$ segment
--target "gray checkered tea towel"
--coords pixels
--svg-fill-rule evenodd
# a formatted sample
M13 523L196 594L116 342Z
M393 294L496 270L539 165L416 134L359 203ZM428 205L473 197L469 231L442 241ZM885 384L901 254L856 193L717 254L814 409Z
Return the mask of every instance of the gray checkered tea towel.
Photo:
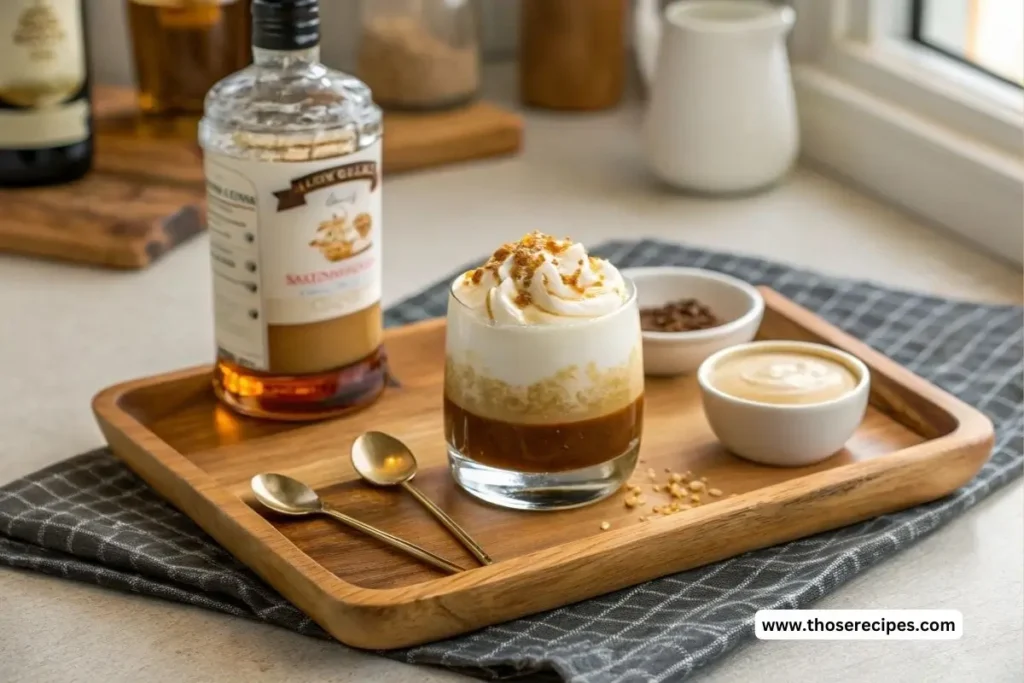
M577 682L678 681L750 637L755 610L804 607L950 520L1022 473L1022 398L1022 308L980 305L895 291L870 284L828 278L760 260L686 248L660 242L612 242L595 251L620 266L681 265L709 268L772 287L989 415L997 428L994 454L973 481L946 499L823 534L751 553L548 612L491 627L453 639L381 654L409 663L438 665L492 679L535 673ZM0 488L0 563L124 590L152 595L256 619L318 637L326 635L306 616L262 582L103 449L64 462ZM388 310L387 323L394 326L444 313L448 279Z

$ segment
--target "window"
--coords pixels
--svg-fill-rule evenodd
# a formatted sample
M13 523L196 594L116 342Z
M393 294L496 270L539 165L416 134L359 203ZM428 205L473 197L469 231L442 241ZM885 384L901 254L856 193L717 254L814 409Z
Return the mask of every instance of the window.
M1022 83L1024 28L1021 15L1022 0L789 0L798 13L790 47L800 117L803 156L818 165L832 170L880 196L958 234L1002 258L1024 265L1024 89Z
M1024 3L1019 0L914 0L912 8L911 38L918 43L980 69L995 77L1016 85L1024 85Z

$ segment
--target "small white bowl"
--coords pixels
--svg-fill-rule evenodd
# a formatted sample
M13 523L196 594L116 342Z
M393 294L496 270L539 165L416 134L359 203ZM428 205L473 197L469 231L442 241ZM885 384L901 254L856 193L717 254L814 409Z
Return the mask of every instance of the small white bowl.
M658 307L680 299L693 298L706 306L725 323L716 327L702 330L678 332L642 331L644 374L655 376L672 376L695 373L704 360L720 350L752 340L760 325L764 311L764 301L757 289L744 281L718 272L696 268L670 267L623 268L622 274L634 282L637 292L638 304L641 309Z
M715 354L702 363L697 376L702 395L705 416L719 441L734 454L762 464L792 467L806 466L823 460L841 450L863 420L869 398L870 372L863 362L848 353L820 344L790 341L759 341L732 347ZM855 387L838 398L814 404L773 404L737 398L714 388L713 372L716 365L732 355L752 350L803 352L825 357L841 363L853 373L857 380Z

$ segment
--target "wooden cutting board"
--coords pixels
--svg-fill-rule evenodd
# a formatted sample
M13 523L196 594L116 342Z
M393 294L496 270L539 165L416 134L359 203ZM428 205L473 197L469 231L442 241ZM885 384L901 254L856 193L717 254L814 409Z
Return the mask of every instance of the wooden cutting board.
M165 131L144 129L137 125L132 91L100 87L94 93L96 131L94 169L84 179L65 185L37 188L0 190L3 218L0 222L0 252L12 252L125 269L142 268L202 231L205 224L202 207L204 193L199 147Z
M494 623L553 608L767 546L815 534L945 496L971 479L989 456L993 441L992 424L985 416L775 292L763 289L766 307L758 338L821 342L858 356L871 370L871 401L864 420L843 450L815 465L791 468L760 465L732 456L717 442L704 414L696 378L646 379L641 461L631 480L641 486L646 499L642 508L627 507L621 494L582 508L543 513L508 510L485 504L462 491L450 476L442 413L445 352L445 322L436 319L386 331L389 362L400 384L362 412L315 424L278 423L239 417L217 403L211 388L211 368L201 367L137 380L104 390L92 403L102 431L117 456L241 560L339 640L365 649L403 647L459 634ZM347 453L354 438L366 430L385 429L410 445L420 463L415 484L469 532L496 561L481 567L412 497L400 489L368 487L353 470ZM321 518L280 518L255 503L248 482L260 472L276 472L304 480L340 511L425 547L468 570L449 577L387 546ZM673 500L661 489L671 472L688 472L691 479L705 477L707 493L690 508L666 516L653 510Z
M200 150L196 142L196 120L180 119L174 122L142 121L137 115L133 90L100 86L93 92L97 135L94 169L85 179L63 186L0 191L3 218L0 222L0 252L18 253L125 269L143 268L204 230L204 185ZM522 119L518 115L487 102L479 102L461 109L428 114L389 114L385 115L384 171L391 173L514 153L522 144Z

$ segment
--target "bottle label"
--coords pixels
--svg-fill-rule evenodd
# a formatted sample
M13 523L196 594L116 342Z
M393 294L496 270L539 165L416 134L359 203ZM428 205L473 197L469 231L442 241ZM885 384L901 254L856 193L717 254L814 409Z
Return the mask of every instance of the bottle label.
M0 148L29 149L63 146L81 142L89 137L89 106L86 96L87 78L81 0L1 0L0 5Z
M220 355L242 366L265 371L269 369L267 330L268 325L300 325L346 316L381 301L381 146L379 141L372 146L349 155L314 161L293 163L244 160L208 152L205 156L209 231L213 274L215 329Z

